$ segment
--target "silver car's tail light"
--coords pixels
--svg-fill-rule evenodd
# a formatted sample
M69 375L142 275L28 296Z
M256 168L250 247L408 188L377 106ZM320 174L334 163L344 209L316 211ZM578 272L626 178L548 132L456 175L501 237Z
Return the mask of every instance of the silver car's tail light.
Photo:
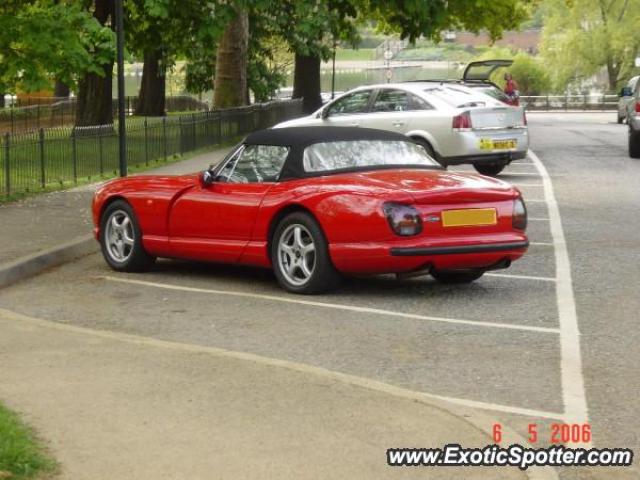
M459 115L455 116L452 121L452 126L453 130L460 131L468 131L472 129L471 115L469 111L465 111Z
M636 115L640 114L640 101L636 101L635 106L635 115Z
M520 230L526 230L527 224L527 213L526 206L522 198L518 196L518 198L514 200L512 219L512 224L513 228Z
M414 207L397 203L389 202L383 205L383 212L393 232L400 236L411 236L416 235L422 232L423 224L419 213Z

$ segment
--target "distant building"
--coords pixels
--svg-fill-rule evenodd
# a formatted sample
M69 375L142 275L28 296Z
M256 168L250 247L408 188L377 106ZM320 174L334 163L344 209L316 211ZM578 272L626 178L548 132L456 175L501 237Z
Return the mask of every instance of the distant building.
M516 50L523 51L534 55L538 53L541 31L536 29L521 31L508 31L504 32L502 38L496 41L495 45L503 47L510 47ZM449 42L465 46L477 47L490 45L491 41L489 35L486 33L475 34L470 32L447 32L445 40Z

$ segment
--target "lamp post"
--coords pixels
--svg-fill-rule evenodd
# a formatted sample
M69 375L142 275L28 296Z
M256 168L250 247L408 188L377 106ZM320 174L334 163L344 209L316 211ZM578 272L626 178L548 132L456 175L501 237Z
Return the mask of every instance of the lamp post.
M393 53L391 49L387 46L387 48L384 52L384 56L386 67L386 75L387 83L390 83L392 75L392 72L390 66L390 62L393 57Z
M115 0L115 13L116 27L117 49L117 83L118 105L118 121L119 143L119 173L121 177L127 176L126 130L125 125L125 91L124 68L124 38L123 15L123 0Z
M332 72L331 93L331 99L333 100L335 97L335 71L336 51L337 43L334 36L333 48L332 67Z

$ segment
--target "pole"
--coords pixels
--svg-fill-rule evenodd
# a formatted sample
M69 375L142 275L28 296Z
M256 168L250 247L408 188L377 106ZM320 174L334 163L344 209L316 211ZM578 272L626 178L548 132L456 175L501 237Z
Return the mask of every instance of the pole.
M127 176L126 139L125 116L125 94L124 71L124 37L123 14L123 0L115 0L116 31L117 37L117 79L118 101L118 120L119 142L119 173L121 177Z
M336 48L337 44L335 38L334 39L333 48L332 69L332 76L331 97L332 101L335 97L335 75L336 71L335 70L336 52Z

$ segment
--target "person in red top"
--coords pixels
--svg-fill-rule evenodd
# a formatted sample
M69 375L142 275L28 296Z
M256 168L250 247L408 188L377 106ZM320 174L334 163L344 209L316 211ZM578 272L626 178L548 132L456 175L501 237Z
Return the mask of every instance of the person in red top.
M517 84L510 73L505 73L504 77L506 84L505 82L504 92L507 96L509 100L509 104L516 106L520 105L519 104L519 93Z

